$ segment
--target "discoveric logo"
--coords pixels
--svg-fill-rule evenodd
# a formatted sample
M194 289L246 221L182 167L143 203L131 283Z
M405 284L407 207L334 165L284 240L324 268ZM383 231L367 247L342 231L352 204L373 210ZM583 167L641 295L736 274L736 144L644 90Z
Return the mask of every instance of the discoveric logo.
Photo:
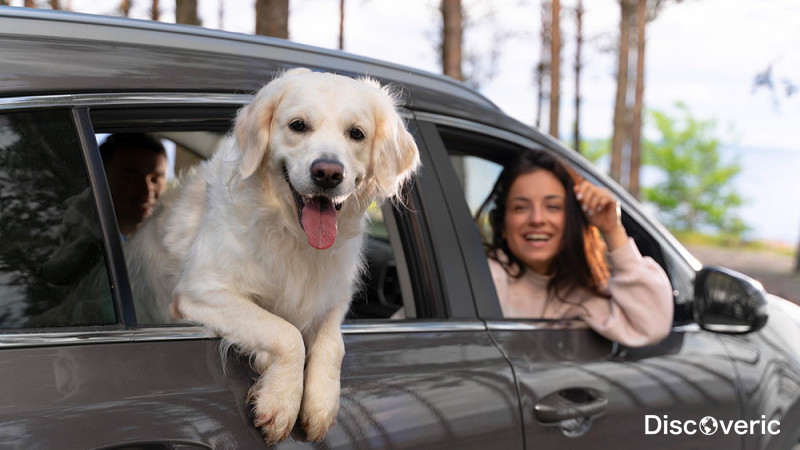
M699 433L710 436L720 432L726 435L730 434L747 435L765 434L776 435L780 433L780 422L776 420L767 421L766 416L762 415L760 420L718 420L711 416L706 416L698 421L692 420L670 420L669 416L645 415L645 435L659 434L670 435L693 435Z

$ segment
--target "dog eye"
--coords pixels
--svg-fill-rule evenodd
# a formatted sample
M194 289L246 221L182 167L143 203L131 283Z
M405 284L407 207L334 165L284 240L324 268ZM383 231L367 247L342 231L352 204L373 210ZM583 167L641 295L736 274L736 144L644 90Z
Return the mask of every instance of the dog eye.
M358 128L354 128L352 129L351 129L349 134L351 139L358 141L363 140L365 137L364 133Z
M297 132L302 132L307 131L307 127L304 121L299 119L292 121L289 125L289 127L293 130Z

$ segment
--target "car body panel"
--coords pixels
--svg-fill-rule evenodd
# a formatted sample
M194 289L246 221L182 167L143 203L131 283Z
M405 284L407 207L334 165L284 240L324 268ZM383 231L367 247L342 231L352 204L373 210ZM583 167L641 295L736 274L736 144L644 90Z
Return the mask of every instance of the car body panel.
M735 370L717 337L701 331L674 331L663 343L641 350L616 348L590 330L553 330L546 327L510 331L511 323L506 322L491 332L512 363L519 381L522 410L528 448L605 448L619 445L630 437L641 447L670 449L688 445L701 445L705 448L729 449L740 445L741 437L737 435L721 435L711 439L701 434L678 436L661 432L646 434L647 415L670 420L699 421L707 415L719 420L739 420L741 415ZM584 432L578 436L571 435L559 426L538 421L534 409L547 396L567 389L594 389L606 395L608 404L600 417L595 418ZM657 431L659 422L651 417L648 431Z
M136 342L136 332L131 342L4 349L0 358L0 394L0 448L51 448L74 449L108 447L134 442L179 443L223 449L263 448L262 436L251 423L246 395L257 374L250 369L247 358L234 352L222 356L218 339L203 338L174 341ZM522 434L513 374L505 359L491 341L481 322L462 324L404 324L405 331L360 333L356 330L345 334L347 353L342 370L342 394L337 424L328 434L323 444L328 448L419 448L454 445L479 449L496 444L508 449L521 444ZM315 447L296 432L291 439L278 447Z

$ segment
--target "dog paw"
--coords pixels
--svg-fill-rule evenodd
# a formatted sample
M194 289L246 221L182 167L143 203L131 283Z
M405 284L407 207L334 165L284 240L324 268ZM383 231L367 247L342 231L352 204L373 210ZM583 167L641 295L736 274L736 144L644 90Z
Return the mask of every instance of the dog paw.
M303 396L303 400L300 413L301 425L309 441L318 442L322 440L328 431L335 423L339 408L340 387L338 378L333 382L313 385L307 383Z
M252 411L254 425L262 431L266 443L271 444L279 442L287 438L293 428L298 416L302 394L302 381L279 384L270 379L267 373L250 389L250 401L253 407Z

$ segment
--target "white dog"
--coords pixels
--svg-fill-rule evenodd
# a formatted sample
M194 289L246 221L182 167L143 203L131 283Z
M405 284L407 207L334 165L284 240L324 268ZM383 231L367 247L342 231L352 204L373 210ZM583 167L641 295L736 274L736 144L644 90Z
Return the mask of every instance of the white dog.
M345 349L340 330L362 267L362 246L366 208L374 201L394 196L420 163L417 147L396 110L396 99L376 82L294 68L266 85L238 115L231 138L211 159L185 177L177 189L166 192L153 215L125 246L140 323L162 323L174 318L203 323L253 357L254 367L261 375L250 391L257 425L270 443L287 438L298 416L309 440L321 440L334 422L339 408L340 368Z

